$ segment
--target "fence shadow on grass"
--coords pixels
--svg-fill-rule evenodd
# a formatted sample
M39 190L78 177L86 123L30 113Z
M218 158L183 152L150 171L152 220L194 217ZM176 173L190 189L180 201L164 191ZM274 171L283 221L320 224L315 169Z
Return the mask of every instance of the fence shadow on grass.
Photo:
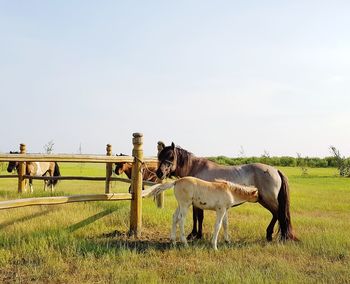
M85 220L79 222L68 227L67 230L70 234L71 233L94 222L112 213L118 209L119 208L110 208L108 209L103 211L85 219Z
M33 214L18 218L14 220L9 220L4 222L0 224L0 230L2 230L9 226L16 224L34 219L48 214L58 209L54 208L50 208L43 211L41 211Z

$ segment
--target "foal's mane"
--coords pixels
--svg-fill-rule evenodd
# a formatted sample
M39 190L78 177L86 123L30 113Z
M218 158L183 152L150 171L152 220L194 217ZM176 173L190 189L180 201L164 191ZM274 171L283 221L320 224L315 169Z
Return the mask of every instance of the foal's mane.
M239 195L244 198L244 197L248 197L252 196L256 193L257 189L256 187L252 186L246 186L234 183L221 179L215 179L215 181L219 183L224 184L226 188L228 188L232 190Z

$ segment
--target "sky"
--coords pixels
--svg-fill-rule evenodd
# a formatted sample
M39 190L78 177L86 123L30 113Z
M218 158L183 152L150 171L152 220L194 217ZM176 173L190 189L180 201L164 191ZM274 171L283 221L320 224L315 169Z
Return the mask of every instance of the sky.
M132 154L132 133L141 132L144 136L144 156L156 156L157 141L164 141L167 146L172 142L199 156L260 156L267 153L271 156L331 156L330 145L335 146L342 155L350 156L350 31L350 1L236 1L232 0L200 1L82 1L10 1L0 0L0 101L2 122L0 128L0 152L19 150L19 143L26 143L28 152L43 152L45 144L52 140L54 153L71 153L104 154L107 142L113 145L113 153Z

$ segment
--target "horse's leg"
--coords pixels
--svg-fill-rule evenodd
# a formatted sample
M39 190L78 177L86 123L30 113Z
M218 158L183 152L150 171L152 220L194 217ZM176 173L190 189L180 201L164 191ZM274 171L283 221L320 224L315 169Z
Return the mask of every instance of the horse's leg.
M229 243L230 241L229 235L228 232L228 212L226 209L226 212L223 218L223 223L224 233L224 237L225 241Z
M33 187L32 180L30 177L29 180L30 193L33 193Z
M198 213L198 208L194 206L193 207L193 227L192 231L187 237L188 240L190 240L194 239L197 235L197 225L198 215L197 211Z
M186 215L188 210L189 206L181 206L180 204L179 214L179 218L180 236L180 240L185 246L189 245L187 244L187 240L185 236L185 232L184 227Z
M272 241L272 237L274 229L274 227L278 219L276 210L273 209L271 205L270 207L263 199L260 199L259 202L261 205L271 212L272 216L272 218L266 230L266 238L268 242Z
M54 185L53 180L50 180L50 181L49 185L50 183L51 193L55 192L54 191ZM53 170L51 171L49 171L49 176L52 177L54 176L54 174Z
M25 179L25 186L24 191L26 194L28 187L28 179Z
M273 216L271 221L266 230L266 238L268 242L272 241L272 237L274 229L275 223L276 223L278 219L277 220L277 215L272 213Z
M212 241L212 243L214 250L217 250L217 242L218 236L222 223L222 221L226 213L226 209L224 208L219 208L221 209L217 209L216 212L217 216L216 217L216 222L214 227L214 231Z
M46 193L47 189L47 180L44 180L44 190Z
M49 169L45 172L43 176L47 176L48 175L49 177L53 177L54 175L54 170L51 165L50 163ZM52 194L53 190L53 181L51 180L45 180L45 191L47 191L47 187L50 186L51 192Z
M179 215L180 207L178 206L173 215L173 220L171 234L170 238L173 244L177 243L176 242L176 232L177 224L179 220Z
M201 239L202 237L202 230L204 215L204 210L203 210L199 208L198 209L198 231L196 237L196 239Z

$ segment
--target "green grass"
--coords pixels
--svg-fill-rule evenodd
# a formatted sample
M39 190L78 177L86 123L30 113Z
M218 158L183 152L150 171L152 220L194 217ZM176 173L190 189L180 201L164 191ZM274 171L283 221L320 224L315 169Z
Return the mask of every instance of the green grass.
M121 282L140 283L176 283L180 282L191 283L197 282L212 283L350 283L350 179L336 177L336 169L324 169L310 168L307 175L302 176L300 168L280 168L288 176L291 188L291 210L293 226L301 242L294 242L281 243L275 240L271 243L265 242L265 231L271 217L268 211L256 204L246 204L229 210L229 230L232 240L231 244L225 244L221 235L218 243L219 251L213 251L210 243L215 217L215 212L205 212L204 240L191 243L188 248L181 246L172 247L169 243L171 217L176 206L172 191L166 192L165 209L158 209L150 198L143 201L143 231L140 239L128 238L130 201L77 203L55 206L28 207L0 211L0 283L117 283ZM82 193L104 193L104 182L61 181L58 185L55 195L64 195ZM104 176L105 165L93 164L86 165L61 163L61 174L66 175L81 175ZM19 198L16 179L1 179L0 184L0 200ZM34 181L34 196L50 195L43 192L43 181ZM117 192L126 192L129 185L115 182L111 190ZM190 212L187 217L186 228L187 233L191 228L192 218ZM33 195L25 194L20 197L28 197Z

